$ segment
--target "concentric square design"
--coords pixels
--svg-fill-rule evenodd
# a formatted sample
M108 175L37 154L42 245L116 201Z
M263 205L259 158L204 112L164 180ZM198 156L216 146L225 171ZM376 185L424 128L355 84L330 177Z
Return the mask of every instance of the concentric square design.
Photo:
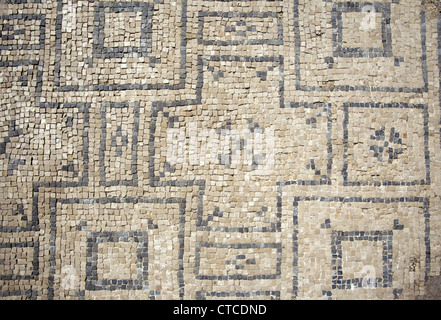
M11 15L4 15L0 16L0 50L37 50L44 49L45 45L45 30L46 24L45 15L37 14L13 14Z
M333 40L333 57L346 57L350 58L359 57L373 58L378 57L390 57L393 55L392 50L391 17L391 12L390 3L372 2L338 2L333 4L332 12ZM367 36L362 30L364 24L372 24L364 28L368 29L372 29L374 34L381 35L377 40L378 46L368 48L347 46L343 41L345 32L347 32L347 28L344 24L344 17L352 14L359 20L364 20L360 26L353 25L349 27L355 29L354 32L359 32L361 37ZM370 41L371 45L376 41ZM372 17L367 17L368 13ZM373 22L367 19L375 20ZM357 14L362 13L362 15Z
M86 290L115 290L119 289L130 290L140 290L148 288L148 235L146 231L129 231L127 232L105 232L91 233L88 238L88 246L87 253L88 261L86 267L88 270L86 281ZM115 249L119 243L135 243L137 246L131 246L132 250L127 250L128 246L121 247L122 264L119 260L110 260L110 264L106 266L111 269L117 267L119 263L126 278L122 279L116 278L107 278L106 276L118 275L118 272L107 271L103 277L99 276L97 270L103 266L99 263L102 258L99 253L99 247L112 244ZM126 267L130 267L129 271Z
M184 87L187 70L186 61L187 0L179 0L175 3L161 0L153 1L103 1L83 0L64 3L60 0L57 8L55 57L55 65L52 78L58 91L106 91L129 90L176 90ZM73 27L83 30L81 34L72 33ZM165 19L178 28L170 28L168 24L162 24ZM177 65L180 71L177 75L173 71Z
M384 198L380 197L359 197L295 196L295 186L283 185L280 191L280 209L286 213L291 211L294 229L292 237L293 245L293 297L304 298L321 298L320 292L330 293L333 298L348 298L356 292L359 298L372 296L386 298L394 296L396 291L414 286L412 279L427 279L431 268L430 236L431 230L431 215L429 211L429 199L421 197ZM318 262L323 267L312 270L308 267ZM309 290L312 286L317 290ZM414 265L418 261L418 268ZM403 265L408 267L403 270Z
M294 71L285 77L285 87L295 87L297 91L308 92L332 92L337 91L346 92L357 91L372 92L428 92L428 64L427 59L428 37L426 25L426 13L421 8L419 1L404 0L400 1L320 1L316 2L295 0L294 5L293 38L294 56L285 55L285 65L295 65ZM405 25L401 23L400 17L405 12L413 23ZM317 20L315 30L309 30L311 16ZM285 101L295 101L295 94L285 96ZM415 39L409 48L409 34L414 35ZM414 77L407 77L410 73Z
M140 2L99 2L95 9L94 50L94 55L96 58L107 59L127 57L152 57L152 45L151 41L152 33L152 24L153 4ZM140 29L134 31L140 33L140 38L135 40L130 44L138 44L134 46L123 46L125 40L116 43L122 45L118 46L111 45L115 43L112 38L108 40L107 38L112 36L112 16L116 20L122 20L126 29L128 24L135 23L135 27Z
M61 196L57 199L51 198L50 205L51 236L49 244L51 248L49 259L56 268L50 269L49 284L49 298L70 292L83 297L98 299L118 294L129 298L136 294L147 299L161 298L166 299L178 299L183 297L185 288L183 280L185 217L186 208L185 199L175 198L118 197L90 198L68 198ZM56 261L55 258L64 247L68 248L64 261ZM61 241L56 241L55 234L60 236ZM100 216L97 220L90 218ZM170 247L168 243L176 243ZM67 227L66 221L70 221Z
M392 249L393 235L392 230L388 231L345 231L333 230L331 246L332 254L332 267L333 271L332 284L332 289L349 289L358 288L369 285L375 287L388 287L392 286L392 261L393 253ZM359 251L357 244L360 248L372 245L380 247L380 256L381 262L379 268L381 276L372 278L348 278L343 271L344 269L343 255L351 255L343 249L349 243L350 247L355 247L355 251ZM366 264L375 263L374 260L365 261ZM354 255L350 257L354 260ZM377 272L372 273L377 274Z

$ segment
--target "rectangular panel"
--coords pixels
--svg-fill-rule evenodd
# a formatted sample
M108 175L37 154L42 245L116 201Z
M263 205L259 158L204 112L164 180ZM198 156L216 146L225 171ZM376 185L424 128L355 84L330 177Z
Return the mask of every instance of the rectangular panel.
M88 184L89 168L89 104L76 103L66 103L64 104L47 105L41 104L40 115L35 120L36 124L33 130L34 136L30 144L31 148L34 152L34 168L37 172L46 170L48 166L56 167L56 171L53 171L40 182L52 183L59 186L71 186Z
M280 277L282 253L282 247L280 243L227 244L217 243L198 243L196 249L196 261L195 270L196 278L202 280L211 280L215 279L222 280L231 280L229 279L242 280L274 279Z
M350 1L304 1L294 0L294 57L286 57L286 63L295 63L295 77L286 79L287 88L293 86L298 90L311 92L332 91L375 91L398 92L428 92L428 72L426 54L426 16L420 5L420 1L405 0L368 2ZM313 32L308 31L311 19L318 21ZM400 18L406 14L406 20L414 23L404 24ZM410 38L412 45L408 46ZM321 13L326 13L325 18Z
M137 161L139 118L139 103L134 103L124 102L122 103L104 103L101 108L101 127L102 131L99 156L100 160L100 181L101 185L109 186L118 185L129 185L136 186L138 182L138 170Z
M184 297L183 264L185 209L185 200L176 198L109 198L94 199L52 199L50 252L52 264L51 275L53 281L49 283L51 298L62 298L66 295L81 295L87 298L108 298L116 294L128 298L134 295L134 291L138 292L139 297L163 299L178 299ZM62 254L64 260L54 259Z

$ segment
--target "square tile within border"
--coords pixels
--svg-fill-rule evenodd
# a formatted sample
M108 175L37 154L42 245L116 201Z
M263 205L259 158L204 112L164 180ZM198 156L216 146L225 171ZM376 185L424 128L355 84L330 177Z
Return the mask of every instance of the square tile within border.
M390 103L386 104L378 103L344 103L343 106L344 110L343 131L343 143L344 147L343 162L343 167L342 174L344 179L343 184L345 186L349 186L372 185L374 186L391 185L411 186L416 185L430 185L430 163L429 140L429 131L428 120L429 122L428 106L421 104L413 105L405 103ZM348 134L349 108L412 108L421 109L423 113L424 125L423 124L424 147L425 171L425 179L414 181L354 181L348 180L348 157L347 152L349 147Z
M140 290L148 288L148 235L147 231L123 231L121 232L94 232L88 234L87 245L86 281L86 290L116 290L120 289L129 290ZM99 280L97 275L98 263L98 245L101 243L108 243L111 242L134 242L138 243L137 254L137 268L138 278L134 280L132 279L105 279Z
M56 90L61 92L78 91L108 91L131 90L179 90L185 88L187 73L186 63L187 59L187 38L186 34L187 30L187 0L182 0L180 20L180 29L181 33L180 40L181 45L179 54L180 58L180 74L179 83L173 84L166 82L155 84L148 83L146 84L118 84L108 85L104 84L92 85L86 85L82 86L78 84L70 85L64 85L60 83L62 65L61 58L63 56L62 39L62 34L63 12L63 0L57 0L56 36L55 45L55 58L54 83ZM150 65L151 65L158 61L152 57L150 57ZM93 0L85 0L91 3L100 2ZM163 3L162 0L155 0L155 3ZM134 2L139 4L141 2Z
M333 4L332 13L332 25L334 33L333 38L333 57L366 57L370 58L379 57L393 57L392 48L392 39L390 21L391 20L390 16L391 12L390 3L370 2L339 2ZM381 23L381 35L383 47L381 48L359 48L343 47L343 28L342 13L347 12L362 12L363 8L369 6L375 10L374 12L382 14Z
M53 301L55 292L55 276L57 263L56 256L57 252L56 251L57 246L56 242L57 228L57 203L66 204L72 204L76 203L87 204L93 204L97 203L101 204L116 203L155 203L170 204L174 203L179 204L179 230L178 241L179 245L178 262L179 267L176 271L179 284L179 295L180 299L184 298L185 283L184 282L184 244L186 200L181 198L156 198L132 197L125 198L108 197L104 198L92 199L82 198L60 199L54 198L50 198L50 237L49 246L50 274L48 278L48 299ZM110 290L123 289L110 287L114 283L110 283L108 288L101 288L97 290ZM130 233L134 238L135 236L132 232L141 232L141 236L148 236L142 231L133 231ZM121 232L116 232L117 234L122 233L126 237L130 236L127 230L127 233ZM86 270L87 275L91 274L91 270ZM98 235L102 233L107 234L104 232L97 232ZM132 290L136 290L138 288L129 288ZM121 281L119 285L123 285ZM144 285L141 289L145 289ZM93 240L90 236L89 239ZM127 286L125 289L128 290ZM89 283L90 285L94 283Z
M429 198L419 197L384 198L343 197L328 197L312 196L310 197L298 196L293 197L293 233L292 237L293 241L293 262L292 299L296 299L298 295L299 283L299 271L298 267L299 247L299 231L298 218L299 214L298 210L299 202L302 201L337 202L343 203L344 202L363 202L375 204L380 203L407 202L419 202L423 204L425 227L424 241L425 245L425 278L428 279L430 268L430 261L431 257L430 248L430 223ZM282 188L279 186L278 195L278 210L282 212Z
M153 4L141 2L103 2L99 1L97 6L95 6L94 37L93 55L98 58L103 59L120 58L127 56L150 57L151 53L152 19ZM142 22L141 32L140 47L105 47L104 44L105 13L107 8L112 12L116 13L123 12L136 12L140 11L142 14L141 24Z

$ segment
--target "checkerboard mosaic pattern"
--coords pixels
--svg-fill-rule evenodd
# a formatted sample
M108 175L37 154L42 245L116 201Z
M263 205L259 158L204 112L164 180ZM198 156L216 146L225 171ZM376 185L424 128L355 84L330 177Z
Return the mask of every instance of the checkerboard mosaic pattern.
M351 1L329 0L0 0L0 299L414 299L425 295L425 281L441 274L441 19L429 1L403 0Z

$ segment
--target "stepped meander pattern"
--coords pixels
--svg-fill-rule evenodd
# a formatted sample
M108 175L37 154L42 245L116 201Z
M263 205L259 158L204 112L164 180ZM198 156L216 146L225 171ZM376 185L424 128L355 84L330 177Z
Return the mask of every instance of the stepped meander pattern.
M333 0L0 0L0 299L339 299L413 299L426 295L425 282L441 274L441 17L432 1L404 0L351 1Z

